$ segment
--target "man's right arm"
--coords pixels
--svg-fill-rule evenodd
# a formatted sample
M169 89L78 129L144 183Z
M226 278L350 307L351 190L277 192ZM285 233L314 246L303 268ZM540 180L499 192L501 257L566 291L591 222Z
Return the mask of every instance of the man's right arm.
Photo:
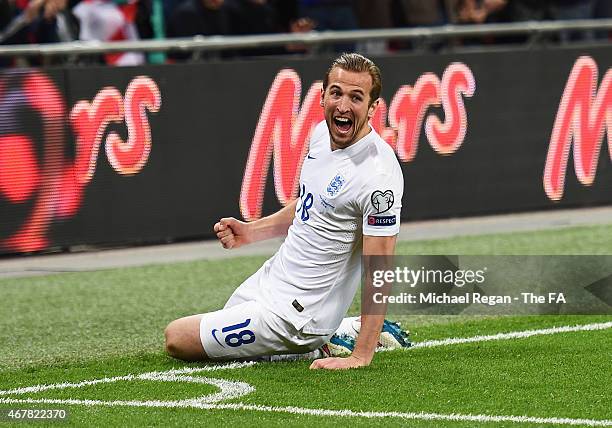
M296 199L277 212L271 215L252 222L242 222L232 217L228 218L223 218L214 225L214 230L223 247L227 249L238 248L241 246L255 242L286 235L289 227L292 223L294 217L297 200Z

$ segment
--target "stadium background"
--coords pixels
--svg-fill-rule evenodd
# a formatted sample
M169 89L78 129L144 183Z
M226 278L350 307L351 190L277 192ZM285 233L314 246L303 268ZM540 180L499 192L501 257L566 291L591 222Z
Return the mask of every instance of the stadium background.
M307 150L298 148L306 134L289 136L297 131L298 117L305 118L307 92L316 87L332 57L276 58L132 67L61 67L4 71L0 78L0 236L1 254L70 249L84 245L130 245L212 237L210 226L223 215L254 217L276 211L296 187L290 184ZM612 203L612 168L605 144L604 121L589 124L595 149L601 146L592 186L579 184L570 152L563 195L556 200L546 193L543 183L546 158L556 117L569 76L579 57L593 58L601 77L610 66L611 47L582 45L578 47L514 49L492 52L445 54L402 54L374 57L384 73L383 98L389 107L404 85L414 86L419 79L441 79L452 64L464 64L474 78L473 95L451 91L442 84L438 99L420 109L402 103L404 118L417 120L418 144L413 155L400 155L406 183L402 216L405 221L601 205ZM277 147L264 150L262 159L250 173L263 171L262 182L249 190L252 201L264 190L262 210L240 207L241 186L258 125L263 126L264 103L276 95L280 97L272 111L278 130ZM466 133L450 149L434 145L424 125L430 115L448 123L461 118L448 107L459 100L464 104ZM270 91L282 70L295 72L293 81L298 91ZM601 83L599 112L609 111L608 84ZM303 123L306 130L320 118L317 102ZM586 90L597 91L601 78ZM279 167L267 161L273 152ZM75 118L84 105L88 115ZM275 134L269 131L263 140L268 143ZM124 164L112 157L124 155ZM112 141L118 135L124 142Z
M535 426L567 424L611 426L610 315L570 315L561 307L557 316L544 309L531 316L474 316L467 311L451 316L389 316L409 330L415 345L406 351L380 353L367 369L343 372L310 372L307 363L262 364L233 371L209 364L185 365L179 371L214 371L214 378L245 382L255 390L245 398L178 409L148 407L147 399L172 407L170 400L198 397L219 388L199 383L149 381L146 373L174 374L179 363L164 352L163 328L174 318L221 308L238 284L253 273L282 243L278 238L226 252L212 237L210 226L220 215L255 217L275 211L293 192L310 122L320 117L316 100L319 80L333 56L335 37L361 37L356 45L383 66L387 119L381 107L373 123L397 150L406 178L404 216L396 250L398 254L499 255L608 255L612 246L608 129L610 105L609 39L612 21L538 21L517 23L524 45L496 44L513 25L458 25L466 22L415 22L399 25L406 38L367 39L379 30L304 34L300 54L237 59L265 36L159 40L165 46L194 51L175 64L144 66L117 68L104 66L131 57L108 53L117 43L69 43L42 45L0 46L0 57L15 65L0 75L0 279L4 304L0 314L0 420L15 407L59 406L69 411L69 423L76 426L119 425L208 426L215 423L254 426L303 425L452 426ZM456 0L456 4L518 3L611 6L608 0ZM363 5L403 4L440 5L454 0L354 0ZM79 4L130 8L148 1L85 0ZM569 164L545 175L551 144ZM217 52L217 46L243 39L238 51ZM26 51L31 64L73 64L54 67L24 68ZM522 266L510 279L520 285L529 271ZM611 275L595 282L601 291L610 290ZM304 3L349 3L353 0L300 0ZM229 3L265 4L267 0L225 0ZM437 118L454 126L428 128ZM298 0L268 0L267 4L285 5ZM417 142L402 130L414 125ZM387 127L402 120L398 136ZM256 152L262 155L248 172L249 161ZM134 42L131 46L151 46L158 40ZM285 50L293 35L274 45ZM358 297L348 314L360 314ZM112 384L105 381L121 378L135 382ZM451 27L405 27L451 23ZM148 62L164 61L157 50ZM37 4L56 5L63 0L43 0ZM611 294L590 293L608 302ZM571 130L564 138L557 123ZM84 387L59 390L76 382ZM387 55L374 55L383 46Z

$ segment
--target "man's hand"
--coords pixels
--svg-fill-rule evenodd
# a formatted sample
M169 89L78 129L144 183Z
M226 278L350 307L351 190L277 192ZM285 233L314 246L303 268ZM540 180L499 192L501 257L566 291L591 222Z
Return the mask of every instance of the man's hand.
M41 8L44 6L45 0L33 0L28 3L26 9L24 10L24 14L28 23L30 23L36 19L39 15Z
M229 249L238 248L244 245L281 236L286 235L295 215L297 199L289 203L277 212L268 216L248 223L240 221L232 217L222 218L214 226L214 230L217 236L224 248Z
M324 358L315 360L310 366L310 369L342 370L363 367L370 364L363 360L351 355L351 356L344 358L336 357Z
M67 4L67 0L46 0L44 7L44 18L48 20L55 18L58 13L66 8Z
M229 218L223 218L214 225L214 230L223 247L227 249L239 248L239 247L252 242L249 223L243 222L231 217Z

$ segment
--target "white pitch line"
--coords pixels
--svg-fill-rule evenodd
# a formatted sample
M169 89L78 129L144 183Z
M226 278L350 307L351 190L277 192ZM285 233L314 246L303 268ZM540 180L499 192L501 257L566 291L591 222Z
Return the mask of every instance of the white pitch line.
M155 376L139 376L139 379L155 381L178 382L194 383L212 385L220 389L217 393L207 395L193 399L194 402L205 403L213 403L241 397L250 394L256 389L246 382L234 381L196 376L192 376L176 375L172 374L168 375L159 374Z
M547 418L524 416L484 415L458 414L450 414L403 412L361 412L349 410L334 410L314 409L295 407L277 407L254 405L247 405L240 403L234 404L215 404L211 406L217 409L249 410L306 415L321 416L356 417L371 418L398 418L412 420L425 420L429 421L438 420L462 422L462 421L475 422L507 422L545 424L572 425L585 426L612 426L612 420L575 419L569 418Z
M98 384L111 383L122 381L145 380L166 380L158 377L165 377L183 374L187 374L203 372L212 372L222 370L228 370L244 368L254 365L256 362L236 362L232 363L200 367L186 367L178 369L173 369L163 372L150 372L137 375L133 374L108 378L108 377L74 383L65 382L65 383L38 385L28 387L18 388L10 390L0 390L0 396L5 395L10 395L31 393L35 393L43 391L70 388L79 388Z
M547 335L570 332L602 330L612 328L612 322L606 322L604 323L598 323L548 328L544 329L530 330L496 334L492 335L483 335L464 338L452 338L437 340L426 341L414 343L411 347L402 349L411 350L421 348L427 348L459 344L479 342L525 338L541 335Z
M0 398L0 404L38 404L122 407L175 408L191 408L207 410L227 410L256 411L276 413L286 413L298 415L365 418L369 419L386 418L396 418L408 420L439 421L468 422L477 422L481 423L494 422L529 423L543 425L558 425L604 427L612 426L612 420L579 419L554 417L548 418L527 416L468 414L445 414L417 412L360 412L347 409L341 410L304 408L291 406L283 407L277 407L258 405L250 405L241 403L219 404L209 404L194 400L168 401L110 401L66 399L18 399Z
M159 407L164 408L192 408L214 410L239 410L297 414L301 415L376 418L396 418L410 420L468 422L496 422L529 423L544 425L560 425L606 427L612 426L612 420L578 419L553 417L549 418L528 416L467 414L445 414L417 412L361 412L349 410L317 409L294 407L277 407L237 403L221 404L209 402L222 398L223 394L176 401L128 401L124 400L114 401L68 399L31 399L0 398L0 404L55 404L97 406ZM221 389L236 388L236 397L251 392L255 389L244 382L234 382L242 385L229 385L229 381L204 378L198 379L180 375L202 372L242 368L252 366L256 362L248 362L202 367L188 367L161 372L151 372L138 375L130 375L72 383L67 383L20 388L6 391L0 391L0 395L33 393L53 389L75 388L102 383L136 380L182 381L213 384ZM607 322L503 333L493 335L462 338L454 338L416 343L410 349L499 340L505 340L569 332L602 330L612 328L612 322Z

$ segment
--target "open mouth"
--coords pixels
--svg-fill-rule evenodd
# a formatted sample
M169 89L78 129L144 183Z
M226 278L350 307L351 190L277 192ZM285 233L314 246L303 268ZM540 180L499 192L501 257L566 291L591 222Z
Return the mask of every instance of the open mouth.
M353 122L351 119L343 117L336 117L333 119L334 123L339 130L339 131L343 133L347 133L351 128L353 124Z

